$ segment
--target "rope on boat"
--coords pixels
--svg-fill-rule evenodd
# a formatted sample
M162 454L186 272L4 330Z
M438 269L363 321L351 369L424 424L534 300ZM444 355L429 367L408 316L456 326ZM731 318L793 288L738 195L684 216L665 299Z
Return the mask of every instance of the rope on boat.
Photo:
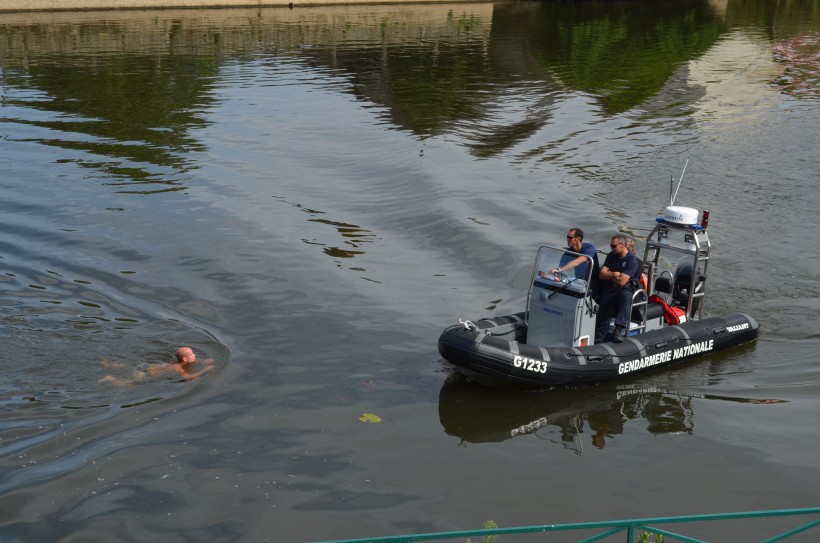
M469 320L458 319L464 330L482 333L486 336L503 336L508 335L511 331L515 331L525 324L525 321L515 315L511 315L516 321L512 323L505 323L501 325L496 325L490 328L479 328L476 324ZM509 327L509 330L505 330L501 332L493 332L492 330L501 327ZM495 320L488 318L483 318L479 321L486 321L495 324Z
M467 331L478 331L478 328L472 321L468 320L463 320L459 319L459 321Z

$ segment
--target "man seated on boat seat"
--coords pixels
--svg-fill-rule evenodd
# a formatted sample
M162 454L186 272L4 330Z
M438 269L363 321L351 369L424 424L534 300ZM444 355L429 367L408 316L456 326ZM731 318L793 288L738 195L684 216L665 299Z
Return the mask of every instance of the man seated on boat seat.
M580 228L571 228L566 236L568 247L568 252L565 252L560 259L558 268L551 270L551 273L566 273L570 270L574 269L574 276L580 279L588 280L588 259L583 256L577 256L571 253L576 253L590 257L593 263L592 278L596 277L600 267L595 246L588 242L583 241L584 234Z
M624 330L628 327L631 308L632 296L631 280L638 270L638 258L627 249L627 235L617 234L611 238L610 245L611 251L607 256L601 269L599 275L601 283L601 295L600 304L596 319L595 344L603 343L606 339L611 318L615 318L615 328L612 341L619 342L623 341Z

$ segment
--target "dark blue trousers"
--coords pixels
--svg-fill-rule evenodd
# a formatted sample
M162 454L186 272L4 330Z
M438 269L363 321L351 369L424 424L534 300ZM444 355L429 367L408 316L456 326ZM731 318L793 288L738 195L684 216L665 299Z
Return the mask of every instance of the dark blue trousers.
M614 318L616 327L627 328L629 323L632 301L632 290L628 287L617 288L605 286L601 294L598 312L596 317L595 344L601 343L605 341L607 336L610 319Z

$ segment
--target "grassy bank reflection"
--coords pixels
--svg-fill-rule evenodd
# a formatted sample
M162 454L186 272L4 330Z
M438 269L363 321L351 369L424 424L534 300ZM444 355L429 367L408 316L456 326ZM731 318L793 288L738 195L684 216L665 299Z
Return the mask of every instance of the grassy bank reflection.
M82 166L118 176L129 191L178 190L191 181L185 172L194 166L183 154L203 149L192 132L208 123L210 109L217 107L213 91L226 66L262 59L291 58L309 68L345 75L346 84L338 90L352 94L359 103L380 105L387 123L423 138L447 133L468 120L483 128L463 135L475 156L496 156L551 122L554 102L564 93L583 94L599 103L603 115L615 115L639 106L658 94L682 66L706 52L732 28L766 19L781 43L789 43L789 19L806 20L806 7L761 1L720 3L692 0L642 9L643 3L598 2L336 6L298 9L242 9L4 15L0 28L3 44L0 53L5 106L32 106L50 114L38 119L18 119L46 130L43 142L88 154L88 158L73 158ZM817 27L817 8L804 23ZM508 110L511 99L518 104L515 111Z

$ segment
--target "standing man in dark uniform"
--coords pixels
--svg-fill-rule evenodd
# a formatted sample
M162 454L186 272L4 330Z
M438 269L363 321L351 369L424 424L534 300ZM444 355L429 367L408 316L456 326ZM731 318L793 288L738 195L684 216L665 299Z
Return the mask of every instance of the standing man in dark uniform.
M601 298L596 320L595 345L605 341L609 326L610 319L615 318L615 328L613 336L613 341L621 343L628 327L632 300L632 289L630 285L631 278L637 273L639 264L636 256L627 249L627 237L620 233L612 237L610 245L611 251L607 256L601 269L599 275L601 282Z

